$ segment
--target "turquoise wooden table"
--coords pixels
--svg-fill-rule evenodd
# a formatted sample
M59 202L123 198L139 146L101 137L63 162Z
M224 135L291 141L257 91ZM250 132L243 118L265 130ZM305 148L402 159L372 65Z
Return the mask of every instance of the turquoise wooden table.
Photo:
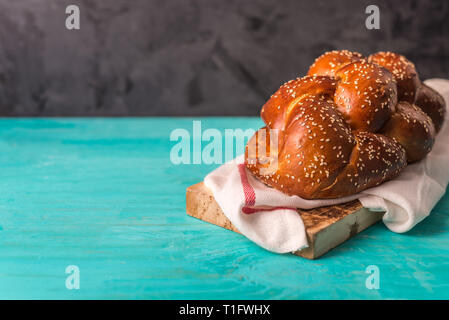
M376 299L449 298L449 194L441 200L427 219L406 234L395 234L379 223L317 260L312 261L291 255L279 255L268 252L252 243L242 236L187 216L185 212L185 189L203 178L215 165L173 165L168 158L174 143L169 140L170 133L177 128L192 130L192 118L57 119L0 119L0 298L86 299ZM202 129L211 128L258 128L262 123L256 118L202 118ZM69 290L66 286L66 267L73 264L79 268L80 288ZM365 284L368 275L365 268L376 264L380 273L380 289L368 289Z

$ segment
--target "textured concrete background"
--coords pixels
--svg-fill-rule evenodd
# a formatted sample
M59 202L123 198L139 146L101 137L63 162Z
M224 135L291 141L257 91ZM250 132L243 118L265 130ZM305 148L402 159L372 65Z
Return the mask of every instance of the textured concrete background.
M356 50L366 54L380 50L390 50L403 53L415 63L423 79L431 77L449 77L449 1L416 0L412 1L364 1L232 0L110 0L0 0L0 116L6 116L181 115L257 115L262 104L279 85L290 79L304 74L316 56L330 49L345 49ZM65 7L69 4L78 4L81 11L81 30L70 31L65 28ZM367 30L365 26L365 7L370 4L377 4L381 11L381 30Z

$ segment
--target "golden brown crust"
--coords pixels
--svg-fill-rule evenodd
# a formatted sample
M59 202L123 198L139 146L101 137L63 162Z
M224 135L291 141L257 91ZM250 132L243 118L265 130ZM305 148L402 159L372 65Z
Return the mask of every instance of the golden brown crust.
M368 61L382 66L389 70L393 75L397 83L398 101L405 101L413 103L415 99L416 92L420 84L420 82L418 74L413 63L407 59L402 55L390 52L379 52L369 56Z
M322 55L316 59L309 69L308 74L310 76L326 76L335 77L336 71L348 64L359 60L363 58L361 54L357 52L353 52L346 50L335 50L333 51L327 52Z
M336 86L336 81L328 77L320 76L306 76L306 77L294 79L289 81L280 87L263 106L261 112L261 117L268 127L274 129L283 129L288 122L289 117L292 117L298 110L297 106L301 106L302 102L307 99L312 99L315 97L320 96L332 98L334 94Z
M423 158L432 148L435 135L435 130L432 120L441 126L445 111L444 100L424 84L416 95L416 88L421 85L413 64L400 55L381 52L364 59L360 54L347 51L333 51L318 58L309 70L309 76L292 80L283 85L263 106L261 116L266 125L249 140L245 153L245 163L250 172L263 182L289 195L297 195L306 199L335 198L351 195L396 177L407 164ZM416 99L418 107L401 99Z
M314 194L312 198L335 198L355 194L368 188L376 186L397 176L406 165L406 157L404 149L395 141L383 135L367 132L359 131L354 134L357 143L351 154L348 164L344 168L339 174L331 186Z
M444 122L445 117L446 113L446 105L443 97L437 92L433 89L422 83L418 89L416 97L414 104L421 108L432 120L435 127L436 132L439 132Z
M267 101L262 110L262 117L267 127L259 130L247 144L245 161L249 170L263 182L289 195L298 195L304 198L334 198L352 194L396 176L406 163L405 152L399 144L387 137L367 132L355 132L345 118L332 98L335 88L339 86L339 81L323 76L306 77L290 81L284 85ZM366 67L376 73L369 73L373 83L378 80L377 85L381 88L387 87L393 82L388 71L377 66L364 62L349 69L354 70ZM368 94L378 101L367 108L371 108L385 100L377 88ZM392 95L396 94L394 85L391 90L384 90ZM389 108L385 121L389 118L391 112ZM274 136L277 141L273 144L271 140ZM357 90L353 87L346 90ZM341 81L346 81L344 75ZM360 108L361 113L365 108Z
M396 85L390 72L386 69L377 65L363 60L351 63L340 69L336 73L337 78L339 79L334 99L339 109L353 129L363 130L371 132L377 132L389 118L397 103L397 96Z
M435 140L435 130L432 120L421 109L414 105L404 101L402 101L397 106L395 112L387 123L382 129L381 133L395 140L404 147L407 157L407 161L410 163L423 159L432 148Z

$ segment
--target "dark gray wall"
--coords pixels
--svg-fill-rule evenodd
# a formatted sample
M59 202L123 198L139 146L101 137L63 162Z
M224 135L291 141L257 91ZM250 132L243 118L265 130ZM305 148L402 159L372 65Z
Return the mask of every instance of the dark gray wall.
M305 73L315 57L328 50L335 49L355 50L367 54L380 50L389 50L403 53L416 64L422 78L435 77L449 77L449 1L370 1L228 0L70 0L0 0L0 116L137 115L257 115L262 104L281 83ZM81 30L71 32L65 28L65 7L69 4L78 4L81 10ZM365 9L368 4L377 4L381 11L381 30L370 30L365 29Z

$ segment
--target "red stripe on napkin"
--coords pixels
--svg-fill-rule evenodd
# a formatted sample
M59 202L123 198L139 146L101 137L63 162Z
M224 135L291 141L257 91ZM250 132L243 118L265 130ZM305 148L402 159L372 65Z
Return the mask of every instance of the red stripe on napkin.
M239 163L238 168L245 197L245 206L254 206L256 198L254 189L253 188L249 183L246 174L245 170L245 166L244 164L240 164Z
M296 208L284 207L259 208L253 208L255 204L256 200L255 192L248 180L246 173L245 164L239 164L238 167L244 194L245 198L245 204L242 208L242 212L246 214L250 214L263 211L271 211L281 209L292 210L296 211Z

